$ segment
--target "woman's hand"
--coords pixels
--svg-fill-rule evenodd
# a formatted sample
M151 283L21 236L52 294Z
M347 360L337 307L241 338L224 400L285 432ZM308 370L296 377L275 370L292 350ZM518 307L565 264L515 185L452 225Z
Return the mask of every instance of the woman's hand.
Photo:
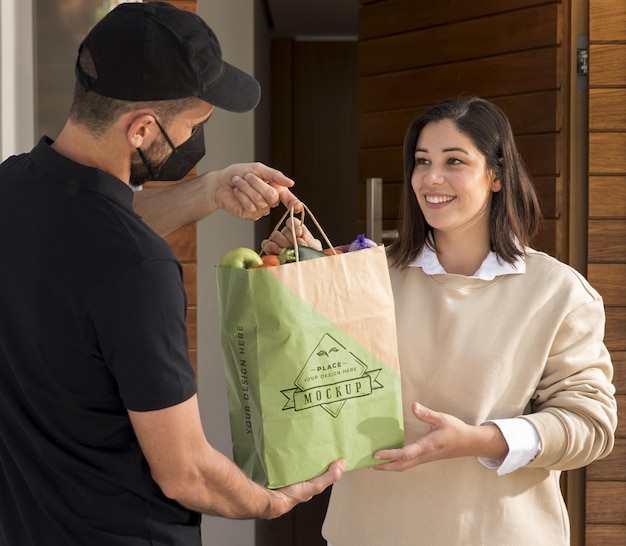
M262 242L261 247L267 254L278 254L281 249L294 246L292 224L292 218L290 217L286 220L284 229L273 234L270 239L266 239ZM313 236L306 226L302 224L297 218L293 218L293 226L295 230L296 240L297 244L307 246L317 250L322 250L322 245L320 241Z
M417 419L429 425L428 431L416 441L399 449L381 450L374 453L374 458L391 461L373 466L376 470L403 471L421 464L438 460L466 456L477 456L500 460L503 460L508 452L508 446L499 428L495 424L477 425L469 425L451 415L431 410L417 403L413 403L412 412Z

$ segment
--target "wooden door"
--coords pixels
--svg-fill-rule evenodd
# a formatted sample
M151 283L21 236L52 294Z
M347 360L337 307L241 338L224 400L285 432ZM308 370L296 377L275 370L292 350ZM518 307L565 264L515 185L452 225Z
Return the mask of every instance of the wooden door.
M626 284L626 3L622 0L589 0L589 11L589 199L588 278L603 296L607 315L606 342L612 356L615 369L619 420L615 450L605 459L592 464L587 468L586 499L586 546L626 546Z
M272 144L271 165L281 170L296 181L294 192L311 210L333 244L337 245L351 242L357 236L355 197L357 193L356 158L356 43L352 41L313 41L285 39L273 39L271 45L271 140ZM281 206L271 212L272 227L285 211ZM313 223L308 226L316 231Z
M277 39L272 41L271 54L271 91L272 117L271 140L272 144L271 165L281 170L296 180L295 192L310 208L333 244L348 243L357 236L356 214L357 177L356 172L356 43L347 41L318 42ZM257 546L326 546L321 534L321 526L327 507L330 491L328 490L307 503L299 505L289 513L269 522L257 521ZM271 227L280 219L284 211L279 207L271 212ZM312 230L316 231L314 224L307 223Z

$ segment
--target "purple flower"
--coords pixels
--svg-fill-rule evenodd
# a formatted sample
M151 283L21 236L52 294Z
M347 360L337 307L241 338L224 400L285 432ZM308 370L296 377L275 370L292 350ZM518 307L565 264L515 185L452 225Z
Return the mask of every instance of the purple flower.
M348 252L374 247L378 246L377 243L370 239L366 238L364 234L359 234L355 240L351 243L348 249Z

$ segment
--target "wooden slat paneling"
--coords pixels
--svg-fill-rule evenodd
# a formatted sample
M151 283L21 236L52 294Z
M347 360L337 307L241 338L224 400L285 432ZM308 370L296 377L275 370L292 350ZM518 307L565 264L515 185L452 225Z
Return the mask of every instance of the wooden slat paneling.
M168 2L176 6L177 8L195 13L197 12L197 0L168 0ZM148 1L148 2L153 0L144 0L144 2Z
M589 180L589 216L594 218L607 217L621 217L626 218L626 176L591 176Z
M586 504L587 508L586 521L591 524L603 524L626 525L626 502L623 501L626 497L626 482L614 481L589 481L586 488L587 500Z
M623 175L626 171L626 132L612 132L608 133L591 133L589 136L589 172L595 175L602 174L616 174Z
M558 135L554 133L516 137L516 143L519 151L523 158L532 176L560 174L561 156L558 146Z
M601 294L604 300L609 302L613 305L622 306L626 306L626 264L608 263L610 264L600 264L592 263L588 264L587 277L592 286Z
M533 176L533 180L539 200L543 216L545 219L554 218L558 218L560 213L558 205L560 202L557 197L556 193L557 189L557 178L551 177Z
M589 130L596 131L608 130L613 131L626 131L626 98L626 89L618 88L600 88L590 90L589 119Z
M550 255L559 257L559 250L557 247L557 231L559 223L558 220L544 219L542 226L532 243L532 247L538 250L545 252Z
M508 94L518 94L558 88L557 68L558 52L557 48L544 48L534 50L418 69L359 79L359 111L363 113L378 110L413 107L417 98L420 103L433 103L444 98L461 94L476 94L486 97Z
M617 87L626 85L626 65L623 61L626 57L626 44L591 44L589 48L589 63L594 65L589 74L589 80L590 86L609 87Z
M555 3L512 12L508 12L489 17L470 19L446 25L444 33L438 26L359 43L359 75L365 76L425 66L439 65L456 61L486 57L549 46L558 45L557 23L558 19L558 7ZM405 51L412 51L413 55L405 55ZM528 28L533 28L533 32L528 32ZM476 36L481 36L481 40L476 40ZM454 36L454 40L450 40L450 35Z
M598 40L603 41L626 41L626 10L620 10L616 9L616 0L593 0L590 4L589 8L590 14L590 40L594 41Z
M585 546L626 546L626 526L589 524L586 527L586 531Z
M491 15L496 13L515 10L535 5L558 3L558 0L549 1L543 0L508 0L504 2L500 0L481 0L481 2L467 2L467 0L449 0L444 3L440 2L421 2L418 9L414 1L408 2L404 0L390 0L382 2L371 2L360 0L361 8L359 12L359 39L364 40L378 36L391 35L422 28L434 27L442 24Z
M607 319L605 342L611 353L615 371L614 382L617 390L618 424L616 445L613 451L606 459L596 462L587 469L587 509L586 546L626 546L626 504L624 500L626 488L626 429L624 405L626 401L626 299L624 287L626 273L626 161L624 154L626 143L626 112L624 108L626 97L626 67L624 63L626 52L626 4L621 0L590 0L589 91L589 173L588 277L604 298Z
M614 220L590 219L588 226L588 261L591 263L626 263L626 222L621 220Z
M558 132L561 128L561 106L559 102L560 95L557 90L551 90L504 97L493 97L489 99L502 108L509 118L514 132L516 136L531 135L542 133ZM413 120L429 104L420 104L413 108L378 111L362 114L359 119L359 144L361 148L401 145L408 127Z
M556 90L541 91L504 97L491 97L492 101L503 109L510 121L513 131L516 136L553 132L559 132L562 128L562 106L561 94Z

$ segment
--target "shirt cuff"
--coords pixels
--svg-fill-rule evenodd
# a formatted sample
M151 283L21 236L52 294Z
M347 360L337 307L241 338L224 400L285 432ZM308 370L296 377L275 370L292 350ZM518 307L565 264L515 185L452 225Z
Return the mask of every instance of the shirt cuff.
M497 468L498 475L502 475L510 473L528 464L534 459L541 449L541 444L536 429L529 421L519 417L517 418L490 420L482 424L494 423L500 429L508 445L509 449L508 453L504 460L500 460L478 457L478 460L485 466L489 468Z

